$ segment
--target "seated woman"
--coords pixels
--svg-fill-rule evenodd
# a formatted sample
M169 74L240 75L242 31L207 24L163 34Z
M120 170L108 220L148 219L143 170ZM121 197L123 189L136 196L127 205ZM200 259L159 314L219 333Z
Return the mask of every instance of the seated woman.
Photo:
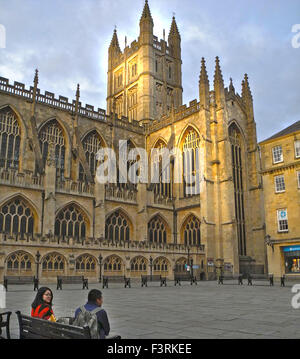
M56 319L53 312L52 307L53 294L50 288L46 287L41 287L38 291L36 295L35 299L32 304L32 307L31 316L34 317L55 322L57 320Z

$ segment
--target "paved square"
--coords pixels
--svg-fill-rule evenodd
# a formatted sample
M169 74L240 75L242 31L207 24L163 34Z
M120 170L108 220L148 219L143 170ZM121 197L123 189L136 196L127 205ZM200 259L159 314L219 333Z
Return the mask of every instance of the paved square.
M275 287L261 286L239 286L234 282L226 281L224 285L220 286L215 282L198 282L198 286L191 286L187 283L183 283L181 287L174 287L173 282L169 282L167 287L159 287L156 283L147 288L141 288L139 283L133 283L132 288L122 288L120 284L113 284L107 289L101 289L99 284L89 284L90 289L97 288L103 292L104 300L104 307L108 312L112 333L118 333L124 338L182 339L199 338L300 338L300 309L293 309L291 305L293 294L290 287L280 288L277 282ZM55 285L49 285L54 294L54 312L56 317L73 315L76 308L86 302L88 291L79 289L77 285L64 285L62 291L57 291ZM26 314L30 314L30 306L35 294L29 285L10 286L7 295L7 308L12 311L20 310ZM18 338L18 323L14 314L11 323L12 338Z

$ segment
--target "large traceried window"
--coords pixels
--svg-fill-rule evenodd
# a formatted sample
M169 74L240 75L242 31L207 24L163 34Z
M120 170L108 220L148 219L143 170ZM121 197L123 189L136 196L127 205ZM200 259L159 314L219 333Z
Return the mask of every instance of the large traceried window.
M181 258L180 258L176 261L175 268L175 272L183 273L187 272L187 259L183 257Z
M62 236L70 236L78 238L85 238L87 233L87 228L88 220L83 212L74 204L73 204L66 207L60 211L56 217L55 222L55 235Z
M63 272L65 267L65 260L63 256L57 253L51 253L47 255L42 259L42 271L45 272L49 272L56 271Z
M130 151L136 148L132 141L128 139L126 143L125 141L119 149L119 155L122 162L127 163L127 167L125 168L126 172L122 173L120 172L120 168L117 169L117 186L121 189L131 189L136 190L137 188L137 184L130 181L129 174L130 168L139 160L139 156L135 156L138 158L130 159L129 160L129 155Z
M57 173L57 178L64 179L65 157L65 150L66 152L65 140L62 129L58 123L55 119L53 119L45 124L40 131L39 136L40 143L42 156L44 164L45 165L47 158L50 144L53 144L55 151L55 158Z
M105 259L103 264L104 272L122 272L123 262L121 258L115 255L111 255Z
M9 256L6 261L7 265L7 271L17 272L21 273L25 271L31 271L33 270L33 266L34 260L32 256L27 253L23 251L18 251L9 255Z
M22 198L18 197L3 205L0 210L0 232L5 232L11 234L13 233L16 234L20 233L23 234L27 233L32 234L34 230L34 217L32 209L28 205Z
M172 198L172 177L170 164L168 160L168 165L163 163L164 162L162 158L163 152L166 148L166 144L163 140L159 139L156 143L152 152L154 156L150 156L153 161L152 166L153 171L152 178L158 175L159 182L155 184L154 191L155 196L159 196L167 198ZM163 167L164 164L164 169Z
M130 265L131 271L140 271L138 272L145 271L143 272L147 271L147 260L146 258L141 256L136 256L138 257L134 257L130 262Z
M21 140L21 133L19 124L15 115L13 111L8 107L0 110L0 167L18 169L19 165L20 144Z
M109 240L116 241L129 241L130 239L130 226L128 218L125 217L121 211L116 211L110 215L106 220L105 227L105 238Z
M243 176L242 146L242 136L240 131L237 126L233 123L229 128L229 138L231 143L232 159L234 190L235 209L237 225L238 245L240 255L247 255L246 244L245 214L244 205L244 199Z
M184 241L184 243L187 247L187 245L193 246L192 245L196 246L200 246L201 242L200 220L196 217L192 215L186 219L182 229L183 233L182 233Z
M150 243L167 243L167 230L166 223L162 220L160 216L157 215L150 220L148 224L148 239Z
M169 263L167 259L168 258L163 257L159 257L155 259L153 263L153 268L154 272L168 272L169 268Z
M98 164L97 158L96 156L98 151L105 146L103 141L99 135L96 130L94 130L86 136L82 142L83 147L88 165L92 176L93 178L95 177ZM85 176L83 167L80 163L79 170L79 180L82 181L85 179Z
M200 139L199 135L194 128L188 128L185 133L183 137L182 144L183 168L184 197L188 197L194 195L198 195L200 192L200 178L199 159L200 143Z
M76 271L81 272L95 272L96 268L96 262L95 258L87 254L86 254L79 256L76 260Z

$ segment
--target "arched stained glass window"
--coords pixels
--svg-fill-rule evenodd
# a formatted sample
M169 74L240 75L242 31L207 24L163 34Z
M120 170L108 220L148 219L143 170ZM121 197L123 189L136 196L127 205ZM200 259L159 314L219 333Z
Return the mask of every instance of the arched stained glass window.
M71 204L60 211L57 215L55 221L55 235L62 236L70 236L78 238L85 238L87 234L87 225L88 221L85 215L75 204Z
M116 211L110 215L106 220L105 227L105 238L110 240L117 241L123 240L129 241L130 239L130 226L128 218L125 217L121 211Z
M234 191L235 208L237 224L237 230L239 253L241 255L247 255L246 244L245 214L244 209L244 200L243 177L242 152L242 137L241 133L239 129L234 122L229 128L229 138L231 143L232 169L233 173Z
M23 234L28 233L32 234L34 230L34 217L32 209L28 205L22 198L18 197L1 206L0 212L0 231L10 233L10 234L15 233L15 234L19 233Z
M58 178L62 179L64 178L65 158L65 152L66 150L65 141L62 129L58 123L55 119L53 119L45 124L42 128L39 133L39 137L42 155L43 160L45 165L47 159L49 147L52 142L55 148L55 159L57 175Z
M195 129L190 127L186 131L183 138L182 143L183 169L184 196L186 197L199 194L200 192L200 178L199 159L200 139L199 134L195 130Z
M189 216L188 218L183 226L183 230L184 244L187 245L194 245L199 246L201 243L201 237L200 222L198 218L194 216Z
M148 238L149 242L154 243L167 243L167 230L165 222L161 219L161 217L157 215L158 216L153 217L148 224Z
M20 146L21 140L21 133L19 124L15 115L13 111L8 107L0 110L0 167L18 169L19 165Z
M82 143L86 158L92 177L94 178L96 174L98 164L97 157L97 153L101 148L105 147L103 141L99 135L96 130L95 130L91 132L83 139ZM81 181L85 180L85 176L83 167L80 163L79 170L79 178Z

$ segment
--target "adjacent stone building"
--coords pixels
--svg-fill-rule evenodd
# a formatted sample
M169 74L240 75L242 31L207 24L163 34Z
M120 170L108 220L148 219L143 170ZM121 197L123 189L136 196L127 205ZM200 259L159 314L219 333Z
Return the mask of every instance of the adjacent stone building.
M300 121L295 123L260 143L263 181L267 240L268 266L269 272L274 274L275 277L300 275L300 228L299 224L300 212Z
M143 274L158 274L172 278L174 271L185 273L188 265L192 265L194 274L211 280L220 269L229 274L249 271L262 273L266 270L265 233L263 203L259 156L253 110L253 102L247 75L243 79L241 96L236 92L232 83L225 89L218 57L216 61L213 85L211 89L203 58L199 82L199 100L192 100L188 106L182 104L181 37L174 17L167 40L158 40L153 33L153 21L147 0L140 21L139 39L121 52L115 30L109 49L107 112L89 105L81 106L79 86L75 98L71 103L67 98L47 92L40 93L37 72L32 86L27 90L23 84L16 82L12 85L4 77L0 79L0 279L3 275L38 274L41 281L54 282L58 274L72 275L81 274L95 281L103 275L124 275L138 278ZM127 149L144 148L150 156L152 148L178 149L185 174L179 173L183 180L181 184L174 181L175 160L172 156L169 168L162 167L160 156L149 160L161 170L158 183L147 183L100 183L96 180L97 162L96 154L100 148L113 148L117 153L120 139L127 140ZM162 175L167 170L170 176L170 183L165 183ZM196 177L196 182L193 187L187 179Z

